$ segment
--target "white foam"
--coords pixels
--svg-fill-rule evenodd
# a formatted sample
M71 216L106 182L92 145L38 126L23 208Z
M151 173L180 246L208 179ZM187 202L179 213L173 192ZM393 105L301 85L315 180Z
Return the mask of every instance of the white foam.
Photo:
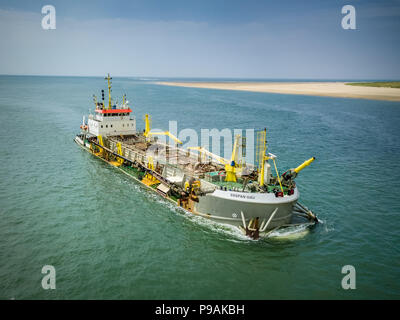
M300 225L291 227L287 227L273 231L267 235L267 238L272 238L282 240L286 240L284 239L291 240L301 238L305 236L309 233L309 230L310 224L303 224L305 225Z

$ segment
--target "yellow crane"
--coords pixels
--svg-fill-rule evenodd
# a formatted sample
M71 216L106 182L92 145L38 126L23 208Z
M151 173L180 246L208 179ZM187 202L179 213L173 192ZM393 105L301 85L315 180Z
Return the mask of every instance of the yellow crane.
M147 138L152 135L162 135L167 136L174 140L177 144L182 144L182 142L174 135L168 131L158 132L151 132L150 125L150 121L149 116L147 113L145 116L145 129L144 136Z
M199 153L203 153L215 159L222 164L225 165L226 176L225 181L230 182L236 182L236 173L241 166L237 161L239 144L240 135L236 135L235 137L234 144L230 160L226 159L215 154L202 147L190 147L187 149L195 150L199 152Z
M236 135L235 137L234 144L232 152L230 161L229 163L225 165L226 177L225 181L236 182L236 168L241 166L237 164L238 151L240 135Z

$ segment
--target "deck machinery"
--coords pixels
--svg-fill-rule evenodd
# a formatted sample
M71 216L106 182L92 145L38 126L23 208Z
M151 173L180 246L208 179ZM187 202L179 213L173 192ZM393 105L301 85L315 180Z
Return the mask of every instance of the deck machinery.
M266 235L279 228L293 225L293 216L300 216L306 218L306 223L311 225L318 221L315 215L307 208L298 202L299 192L294 180L299 172L316 159L312 157L299 166L280 175L277 168L275 155L267 152L266 128L257 132L255 164L245 164L245 138L236 134L230 159L223 158L202 147L181 148L182 142L169 131L151 131L150 115L145 115L145 129L140 132L136 130L136 120L124 94L121 104L113 103L111 96L111 78L108 74L106 78L108 86L108 105L105 104L104 89L100 102L93 96L95 106L94 113L89 115L87 121L83 118L80 132L75 138L75 142L87 151L121 170L151 190L192 214L221 223L236 226L245 234L256 240L260 235ZM170 140L169 144L160 141L159 136L168 136Z

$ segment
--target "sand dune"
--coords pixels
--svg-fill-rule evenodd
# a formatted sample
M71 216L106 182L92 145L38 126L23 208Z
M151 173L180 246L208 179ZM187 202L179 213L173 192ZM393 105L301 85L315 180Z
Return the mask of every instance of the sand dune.
M400 88L394 88L372 87L354 86L346 85L346 82L158 82L158 84L173 86L216 89L261 92L277 93L284 94L292 94L337 97L394 101L400 101Z

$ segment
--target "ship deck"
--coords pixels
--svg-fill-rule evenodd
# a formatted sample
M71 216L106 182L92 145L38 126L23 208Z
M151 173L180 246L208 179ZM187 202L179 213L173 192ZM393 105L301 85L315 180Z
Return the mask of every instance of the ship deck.
M191 175L202 176L207 173L214 172L225 168L222 164L211 161L203 162L200 156L188 150L185 150L178 147L166 144L157 140L150 143L146 141L146 138L142 135L133 135L129 136L110 136L106 138L112 143L121 143L121 146L129 151L141 154L143 156L152 157L154 162L157 162L161 164L168 164L168 166L178 168Z

